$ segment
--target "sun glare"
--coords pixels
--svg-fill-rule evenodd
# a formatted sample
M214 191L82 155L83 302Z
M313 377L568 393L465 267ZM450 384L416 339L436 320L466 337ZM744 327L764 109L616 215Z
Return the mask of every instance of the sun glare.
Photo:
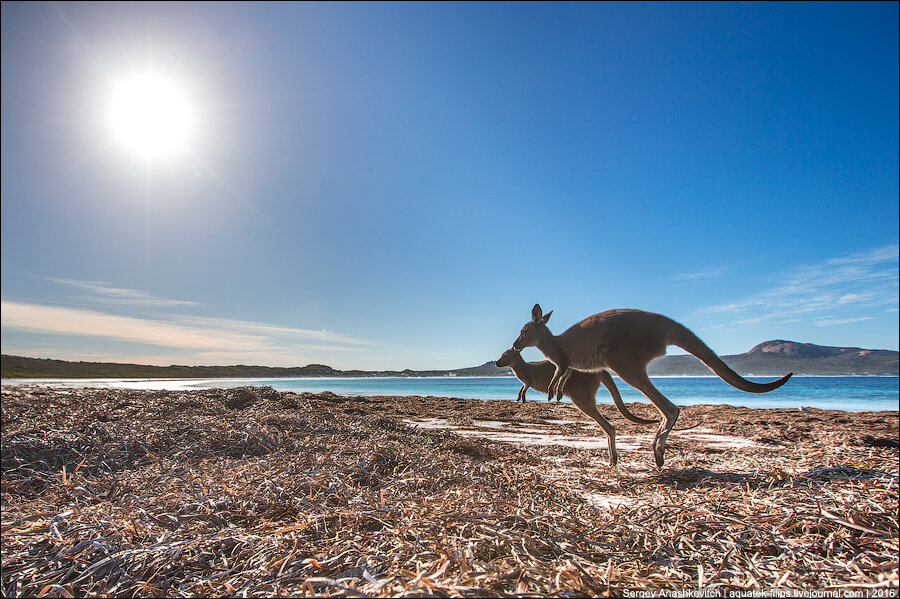
M147 73L124 78L114 87L110 102L110 122L115 140L130 151L145 159L154 161L173 157L185 151L191 138L193 122L192 108L184 91L167 78L155 74Z

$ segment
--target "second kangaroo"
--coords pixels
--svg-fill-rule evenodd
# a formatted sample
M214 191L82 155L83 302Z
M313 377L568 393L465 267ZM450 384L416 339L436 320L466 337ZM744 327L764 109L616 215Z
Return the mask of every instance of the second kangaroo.
M610 374L605 371L597 373L576 372L566 382L563 393L570 398L579 409L598 423L607 435L611 466L616 466L618 458L615 442L615 429L597 409L595 397L601 381L610 393L616 406L626 419L639 424L656 424L659 420L646 420L629 413ZM526 390L530 387L542 392L548 392L555 369L554 364L547 360L533 363L525 362L518 350L509 349L495 362L498 367L509 366L523 385L519 392L517 400L524 402Z

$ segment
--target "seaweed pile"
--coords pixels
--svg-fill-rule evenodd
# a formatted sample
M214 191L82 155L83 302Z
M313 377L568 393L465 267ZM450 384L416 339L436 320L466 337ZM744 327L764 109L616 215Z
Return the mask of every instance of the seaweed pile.
M494 442L477 436L411 426L404 420L416 414L442 415L454 421L504 414L564 431L578 426L600 436L572 406L432 398L343 398L329 393L292 395L265 388L171 392L54 388L26 385L2 387L2 592L5 597L279 595L350 597L411 596L603 596L629 589L896 589L898 585L898 460L896 411L853 415L819 411L772 417L772 411L701 406L684 409L682 421L751 437L753 446L726 451L671 437L666 469L657 472L648 451L621 452L620 466L610 470L606 450Z

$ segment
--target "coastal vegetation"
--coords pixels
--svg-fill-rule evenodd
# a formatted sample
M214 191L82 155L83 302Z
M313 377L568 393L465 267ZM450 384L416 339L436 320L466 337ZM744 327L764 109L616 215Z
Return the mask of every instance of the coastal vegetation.
M135 364L56 360L7 355L1 355L2 378L268 378L291 377L365 377L464 376L500 376L510 373L509 369L495 367L492 361L481 366L451 370L421 370L383 371L339 370L326 365L315 364L299 367L277 367L238 365L230 366L187 366L183 365L157 366Z

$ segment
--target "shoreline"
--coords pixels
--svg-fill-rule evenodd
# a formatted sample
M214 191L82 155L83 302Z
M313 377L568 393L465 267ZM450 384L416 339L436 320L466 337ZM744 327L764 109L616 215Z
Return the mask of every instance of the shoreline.
M515 379L515 375L464 375L406 376L308 376L234 377L68 377L9 377L0 379L3 385L26 384L38 384L44 382L130 381L195 381L218 380L248 381L257 380L358 380L381 379L403 380L414 379L487 379L491 378L506 379ZM900 378L898 375L882 374L795 374L791 378ZM650 375L650 379L679 379L683 378L722 379L715 374L705 375L687 375ZM740 376L755 378L769 378L783 376L778 374L747 374ZM620 380L617 374L612 373L613 378Z
M95 388L165 391L182 391L250 386L270 386L281 392L296 393L315 393L327 391L342 397L375 397L389 395L402 397L437 396L494 401L513 402L521 383L514 377L443 377L372 377L190 378L10 379L2 379L2 388L30 385L49 388L72 389ZM709 381L721 381L717 376L703 377L660 377L659 386L675 404L681 407L696 405L714 405L744 407L752 409L831 409L849 412L900 410L900 392L895 384L898 377L855 377L795 376L795 387L769 395L756 395L737 392L726 384L710 385ZM651 405L643 395L614 377L621 390L624 402ZM599 392L596 399L598 405L610 406L613 402L607 393ZM542 401L542 395L531 390L529 401ZM572 403L566 396L561 402ZM860 381L858 388L853 381Z

